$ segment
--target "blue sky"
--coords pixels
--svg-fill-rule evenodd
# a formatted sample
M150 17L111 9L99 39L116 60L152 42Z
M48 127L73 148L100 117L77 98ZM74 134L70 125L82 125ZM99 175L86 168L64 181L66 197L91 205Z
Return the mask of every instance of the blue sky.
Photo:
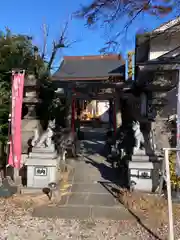
M6 26L10 28L14 33L21 33L31 35L34 37L34 41L40 48L42 45L42 39L43 35L42 30L42 24L45 23L49 26L48 53L50 53L53 39L57 39L60 34L63 25L67 19L70 19L71 14L79 8L80 4L87 2L89 0L64 0L66 1L58 0L32 0L28 1L20 0L15 0L7 1L1 0L0 29L2 29ZM95 28L91 30L84 26L85 21L81 20L74 19L70 21L68 32L68 38L71 40L78 40L71 48L64 50L59 55L57 61L57 65L62 55L84 55L99 54L99 50L103 47L106 40L104 36L104 29L100 28ZM146 27L151 29L157 26L163 22L169 19L171 17L167 17L163 19L157 19L150 17L145 16L141 16L134 24L129 30L125 38L124 37L120 46L120 51L124 54L128 50L133 48L134 38L135 32L140 28ZM123 27L123 21L118 22L114 31L117 31Z

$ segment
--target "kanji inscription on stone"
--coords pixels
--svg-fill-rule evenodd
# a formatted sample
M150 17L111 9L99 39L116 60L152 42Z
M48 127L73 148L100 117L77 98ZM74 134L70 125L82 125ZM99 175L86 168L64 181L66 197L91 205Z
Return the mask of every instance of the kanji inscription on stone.
M35 170L35 176L47 176L47 168L45 167L36 167Z

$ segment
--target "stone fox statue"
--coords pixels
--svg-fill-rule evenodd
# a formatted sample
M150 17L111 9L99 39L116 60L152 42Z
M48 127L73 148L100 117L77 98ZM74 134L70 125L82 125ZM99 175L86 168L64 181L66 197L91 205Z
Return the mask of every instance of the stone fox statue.
M39 132L37 127L34 131L34 137L32 141L32 146L41 147L50 147L52 145L52 141L53 133L54 135L53 129L55 126L55 121L50 121L48 125L47 130L40 136L39 137Z
M140 124L137 120L137 122L133 121L132 130L133 128L135 140L135 145L134 150L135 152L139 150L141 146L142 143L144 146L144 138L142 133L140 129Z

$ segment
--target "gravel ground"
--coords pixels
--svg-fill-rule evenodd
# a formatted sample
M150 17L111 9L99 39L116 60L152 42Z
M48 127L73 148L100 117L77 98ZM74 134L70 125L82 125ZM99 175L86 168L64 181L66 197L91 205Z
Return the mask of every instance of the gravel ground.
M98 221L90 220L84 221L72 220L52 219L47 219L33 218L31 215L32 208L24 209L14 204L13 204L11 200L4 200L0 199L0 240L22 240L40 240L44 239L49 240L63 240L70 239L79 240L83 239L92 240L111 240L115 239L120 240L131 240L135 239L139 240L144 239L144 240L163 239L167 239L167 226L165 225L160 229L155 229L159 234L160 238L156 238L149 233L139 224L135 221ZM176 229L180 228L179 222L175 227ZM180 230L175 233L180 236Z

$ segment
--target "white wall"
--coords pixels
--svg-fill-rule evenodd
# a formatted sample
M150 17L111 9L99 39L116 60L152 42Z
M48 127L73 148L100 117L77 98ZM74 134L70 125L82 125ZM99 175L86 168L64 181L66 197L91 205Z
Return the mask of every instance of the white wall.
M168 52L179 46L180 46L180 33L178 32L179 33L166 34L162 34L159 36L151 39L150 44L149 60L155 59Z
M98 111L100 118L102 122L109 122L109 102L108 100L106 101L98 101Z

